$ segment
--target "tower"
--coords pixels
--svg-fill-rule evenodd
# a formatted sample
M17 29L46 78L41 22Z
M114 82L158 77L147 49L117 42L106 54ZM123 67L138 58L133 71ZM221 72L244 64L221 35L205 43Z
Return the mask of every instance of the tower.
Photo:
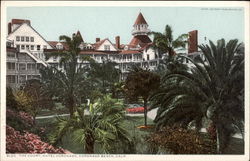
M133 36L142 35L146 35L151 31L148 29L148 25L141 12L140 12L133 26L135 28L132 30L132 34Z
M148 29L148 25L141 12L140 12L133 26L135 28L132 31L133 38L132 39L129 44L131 46L129 47L137 48L139 48L137 47L142 48L146 46L147 45L152 42L148 36L148 33L151 31Z

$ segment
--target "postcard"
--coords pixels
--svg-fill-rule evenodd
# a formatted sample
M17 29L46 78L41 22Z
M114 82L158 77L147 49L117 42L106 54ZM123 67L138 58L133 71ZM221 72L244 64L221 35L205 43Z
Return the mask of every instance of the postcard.
M22 160L148 160L234 160L249 161L249 32L249 2L243 1L239 2L157 1L43 1L3 1L1 7L1 133L1 161Z

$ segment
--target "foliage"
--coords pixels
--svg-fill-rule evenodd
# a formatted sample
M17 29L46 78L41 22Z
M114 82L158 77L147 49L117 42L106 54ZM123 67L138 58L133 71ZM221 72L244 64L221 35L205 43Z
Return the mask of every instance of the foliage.
M160 76L154 73L136 66L132 66L134 67L131 69L125 82L125 91L126 97L132 100L138 99L138 97L141 97L143 99L144 103L144 109L145 127L147 124L147 104L149 96L155 91L157 90L160 84Z
M210 46L206 45L199 46L205 58L205 60L198 56L193 60L187 57L179 56L179 57L187 59L193 64L187 68L179 68L165 74L163 78L161 87L159 91L153 95L152 100L155 104L155 106L160 106L155 120L158 128L175 123L179 123L183 127L187 127L190 122L195 122L198 131L201 128L202 118L206 117L212 121L216 128L218 153L221 153L226 147L232 135L239 129L243 135L244 127L244 53L239 52L243 44L238 44L238 40L231 40L226 44L224 39L217 41L217 45L210 41Z
M98 99L95 104L89 106L89 115L84 114L84 109L78 109L71 118L67 119L58 117L58 124L57 128L54 133L51 137L51 143L57 144L66 134L71 133L74 140L80 143L85 146L84 147L86 153L94 153L94 147L97 142L101 144L103 149L105 153L107 153L113 150L112 144L117 141L121 141L126 144L130 142L128 135L126 131L122 125L122 123L124 116L124 106L115 99L113 99L108 95Z
M18 104L13 93L13 91L11 87L7 87L6 90L6 107L10 107L14 109L17 109L18 108Z
M6 152L9 153L60 153L64 154L68 152L61 148L56 148L49 144L41 141L39 136L36 135L32 133L26 132L23 133L25 134L22 134L18 131L17 131L13 128L12 127L7 125L6 128Z
M216 153L216 143L212 140L206 138L200 134L192 130L183 129L183 128L176 126L172 126L174 127L165 127L155 133L151 134L147 141L151 143L151 144L155 144L164 148L171 153L176 154L212 154Z
M166 24L164 33L156 32L152 32L150 33L154 36L153 43L154 47L158 49L162 54L165 53L166 53L170 56L176 55L175 54L175 49L184 48L185 48L187 41L188 34L183 34L178 37L178 38L174 40L173 38L172 29L168 24L167 26Z
M89 75L88 76L91 81L92 84L96 84L96 89L100 89L100 91L104 94L112 92L112 88L114 88L115 83L119 82L119 79L121 71L120 70L116 68L117 64L117 63L107 60L106 62L104 59L102 63L98 63L93 61L90 61Z
M54 104L52 98L47 92L44 88L39 80L28 80L25 85L23 90L27 95L27 96L31 97L33 101L32 106L33 106L35 111L34 110L35 115L42 109L52 109L53 106L54 108Z
M14 97L16 102L17 102L18 105L17 106L18 111L23 111L27 112L33 116L35 116L36 111L36 107L34 105L34 99L30 96L23 90L16 90L14 93Z
M46 54L47 58L54 57L59 57L59 65L63 68L62 70L52 67L48 67L40 71L42 77L42 83L46 88L49 93L53 94L53 97L56 97L60 101L65 104L65 105L69 110L70 116L73 116L73 114L76 110L76 106L81 103L81 95L85 89L82 88L84 84L86 73L85 69L82 63L78 66L79 63L89 59L88 57L80 55L80 50L79 46L82 40L80 36L76 35L71 38L64 35L59 37L60 40L65 42L69 47L70 49Z
M34 118L30 115L29 114L22 111L16 112L18 111L12 110L8 108L6 111L6 124L10 126L15 128L16 129L21 131L23 130L27 130L33 127L34 123Z

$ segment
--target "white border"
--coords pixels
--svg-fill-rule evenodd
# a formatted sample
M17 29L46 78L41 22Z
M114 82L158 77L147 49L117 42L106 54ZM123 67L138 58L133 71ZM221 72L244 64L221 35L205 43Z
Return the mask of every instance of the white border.
M249 94L250 88L249 83L249 61L250 57L249 46L249 7L250 3L245 1L207 1L203 2L195 1L175 1L177 2L169 1L84 1L86 2L78 1L62 1L64 2L56 1L2 1L1 4L1 54L0 58L1 58L1 82L1 102L1 146L0 150L1 154L1 160L14 160L12 161L21 160L56 160L60 159L61 161L66 160L122 160L129 160L140 161L143 159L144 161L159 160L183 160L187 161L200 160L207 161L214 160L241 161L245 161L249 160L249 103ZM245 139L245 155L126 155L125 157L114 155L103 157L100 155L92 155L95 157L82 157L78 155L67 155L67 157L62 157L62 155L53 155L53 157L36 157L44 154L38 155L28 155L24 156L17 155L14 157L6 157L5 150L5 120L6 88L6 55L3 53L6 53L6 33L7 28L6 15L6 8L13 6L20 7L29 6L85 6L118 6L122 7L125 6L162 7L243 7L245 11L245 68L245 132L246 130ZM236 30L231 32L237 32Z

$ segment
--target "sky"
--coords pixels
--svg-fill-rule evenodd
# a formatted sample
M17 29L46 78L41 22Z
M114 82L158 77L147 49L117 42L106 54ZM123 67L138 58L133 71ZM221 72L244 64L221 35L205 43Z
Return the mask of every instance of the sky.
M102 39L108 38L113 42L115 42L115 36L120 36L121 42L123 44L128 44L132 38L131 32L133 28L133 25L140 11L142 13L148 24L151 31L164 32L164 29L167 24L172 27L174 39L175 38L184 33L194 30L198 30L198 44L206 43L204 36L209 40L216 41L219 39L223 38L227 41L231 39L239 39L240 42L244 42L244 8L224 8L178 7L116 7L118 6L110 7L71 7L63 6L61 7L7 7L7 22L11 22L11 19L29 19L33 28L41 34L47 41L57 41L60 35L71 35L78 30L80 31L85 42L94 43L96 38L98 37Z

